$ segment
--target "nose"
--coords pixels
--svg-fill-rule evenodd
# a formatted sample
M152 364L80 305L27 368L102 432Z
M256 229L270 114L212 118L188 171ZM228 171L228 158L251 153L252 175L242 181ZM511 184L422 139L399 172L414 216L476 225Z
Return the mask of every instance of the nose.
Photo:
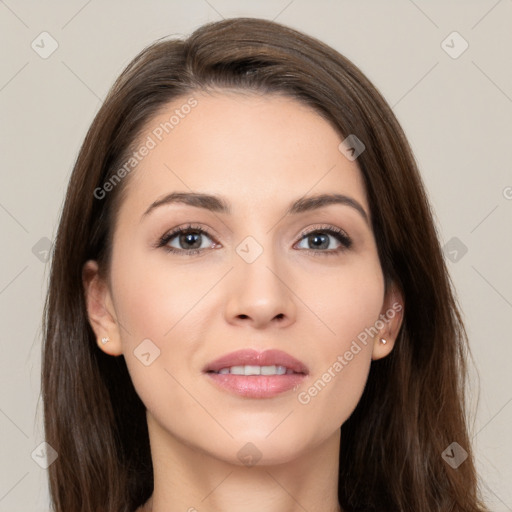
M254 328L260 329L274 325L283 328L295 322L297 306L289 273L284 269L284 265L277 265L275 257L271 254L272 250L265 250L253 263L248 263L236 255L234 268L230 274L226 287L228 298L226 302L225 313L227 323L242 325L249 325Z

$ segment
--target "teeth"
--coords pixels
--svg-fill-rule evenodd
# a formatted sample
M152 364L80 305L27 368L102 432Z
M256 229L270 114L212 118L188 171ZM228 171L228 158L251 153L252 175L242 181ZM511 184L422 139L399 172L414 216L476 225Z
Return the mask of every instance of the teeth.
M222 374L247 375L277 375L292 374L296 372L283 366L266 366L248 365L243 366L234 366L222 369L216 373Z

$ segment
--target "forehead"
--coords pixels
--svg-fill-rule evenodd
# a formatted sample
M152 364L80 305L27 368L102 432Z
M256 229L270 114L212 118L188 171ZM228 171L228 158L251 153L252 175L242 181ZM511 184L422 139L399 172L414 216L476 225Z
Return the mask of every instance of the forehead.
M276 206L282 196L283 203L310 193L336 192L350 194L368 209L362 176L356 162L348 160L337 148L343 139L331 124L310 107L292 98L276 94L266 95L244 92L223 90L211 93L193 92L170 103L148 122L135 145L140 161L130 175L124 202L120 209L141 212L157 198L172 191L190 191L218 194L228 198L236 211L238 206L253 204Z

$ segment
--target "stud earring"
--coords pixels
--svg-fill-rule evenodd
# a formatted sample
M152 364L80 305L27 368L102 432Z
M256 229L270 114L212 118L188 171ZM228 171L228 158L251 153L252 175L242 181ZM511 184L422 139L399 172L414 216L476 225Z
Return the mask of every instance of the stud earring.
M101 342L103 343L101 344L106 344L109 340L109 338L107 337L102 337Z
M388 341L383 338L381 338L380 341L382 344L386 344L387 342Z

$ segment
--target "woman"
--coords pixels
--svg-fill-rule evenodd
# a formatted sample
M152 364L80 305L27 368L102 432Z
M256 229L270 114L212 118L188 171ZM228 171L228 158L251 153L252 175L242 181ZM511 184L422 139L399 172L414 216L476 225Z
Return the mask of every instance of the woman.
M55 246L46 308L42 390L44 403L46 440L59 454L49 469L50 490L56 511L169 512L180 510L350 511L415 512L482 511L464 411L467 339L441 252L426 194L408 143L389 106L368 79L347 59L317 40L268 20L237 18L204 25L185 40L160 41L143 50L118 78L89 130L71 177Z

